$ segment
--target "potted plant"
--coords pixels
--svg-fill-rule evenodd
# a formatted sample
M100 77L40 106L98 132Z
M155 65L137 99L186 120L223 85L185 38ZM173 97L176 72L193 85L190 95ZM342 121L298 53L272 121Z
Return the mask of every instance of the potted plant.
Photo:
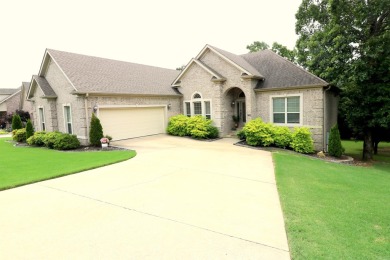
M101 138L100 140L102 147L103 148L104 148L108 147L110 140L106 137Z
M237 129L238 128L239 120L240 120L238 115L233 115L232 117L234 124L234 128Z

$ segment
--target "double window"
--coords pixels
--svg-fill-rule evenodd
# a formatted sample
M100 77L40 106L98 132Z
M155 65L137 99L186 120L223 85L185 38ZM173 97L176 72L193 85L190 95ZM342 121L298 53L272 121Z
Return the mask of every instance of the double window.
M211 104L210 100L206 100L202 99L202 97L200 93L195 93L192 97L191 101L185 101L184 104L184 114L189 117L195 115L201 115L207 118L207 119L211 119Z
M65 129L66 133L73 134L72 121L71 109L70 105L65 105L63 106L64 110L64 119Z
M284 96L283 97L277 96L271 97L272 115L272 122L278 124L302 124L302 119L301 104L302 96L297 96Z

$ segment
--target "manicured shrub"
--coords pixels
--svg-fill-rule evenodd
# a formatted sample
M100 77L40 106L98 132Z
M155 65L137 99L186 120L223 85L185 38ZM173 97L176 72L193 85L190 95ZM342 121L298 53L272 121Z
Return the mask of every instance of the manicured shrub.
M273 135L273 131L274 127L272 124L268 123L264 123L261 119L262 118L257 118L253 120L252 120L245 124L243 128L244 134L245 132L246 140L247 144L254 146L269 146L273 144L274 142Z
M48 148L53 149L54 147L55 142L59 135L61 135L61 133L59 132L49 132L44 135L43 140L44 145Z
M305 127L296 127L298 128L294 128L294 130L292 134L292 141L290 145L291 148L295 151L301 153L306 153L304 154L313 153L314 151L313 140L311 136L311 133L309 129Z
M236 133L237 137L241 140L246 140L246 138L245 131L241 130Z
M275 146L282 148L284 148L289 147L292 140L292 134L290 128L283 126L275 126L273 130L273 137Z
M21 129L13 130L13 140L17 142L26 142L26 129L24 128Z
M99 146L101 145L100 140L103 136L103 129L99 119L94 115L96 114L92 114L91 122L90 125L90 129L89 134L90 144L94 146Z
M212 120L203 117L199 115L198 116L188 117L184 115L178 115L170 118L167 129L167 133L172 135L179 136L190 136L197 139L213 139L219 137L219 132L218 128L212 125Z
M12 118L12 130L22 129L23 127L21 119L19 115L18 114L14 114Z
M345 150L342 146L338 126L337 124L331 128L329 137L328 150L329 155L337 157L341 157Z
M210 125L209 125L207 130L208 132L208 137L206 138L213 139L218 138L219 136L219 131L217 127Z
M190 116L187 125L187 131L189 134L191 136L198 139L205 139L209 136L208 130L208 126L211 125L211 120L206 119L199 115L191 117Z
M30 119L28 119L26 126L26 139L27 139L32 136L33 136L34 132L34 130Z
M185 136L190 134L188 133L187 132L187 125L190 118L184 115L178 115L170 118L169 121L167 129L167 133L171 135L178 136Z
M76 135L73 135L65 133L61 133L57 135L56 134L55 139L53 144L53 148L57 150L66 150L75 149L79 147L80 147L80 143Z
M44 140L46 133L45 131L37 131L39 132L35 132L33 136L29 137L27 140L28 145L37 146L43 146L45 145Z

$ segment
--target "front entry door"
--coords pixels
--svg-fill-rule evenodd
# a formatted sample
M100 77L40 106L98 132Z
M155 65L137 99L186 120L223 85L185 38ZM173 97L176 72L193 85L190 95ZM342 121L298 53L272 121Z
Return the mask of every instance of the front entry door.
M240 125L245 124L246 120L246 108L245 101L239 100L237 102L237 114L239 117L239 121L240 119L239 123Z

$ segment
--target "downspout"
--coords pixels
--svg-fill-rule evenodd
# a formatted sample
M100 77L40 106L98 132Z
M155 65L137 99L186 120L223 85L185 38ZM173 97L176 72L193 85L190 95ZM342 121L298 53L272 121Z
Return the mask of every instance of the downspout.
M86 122L85 120L86 126L86 135L85 135L87 138L87 144L89 141L88 142L89 138L89 124L88 111L88 107L87 100L89 96L89 95L90 94L86 93L84 101L85 109L85 114Z
M326 130L327 122L327 107L326 92L330 90L331 88L331 86L327 87L329 88L324 89L323 107L323 119L324 117L323 124L323 144L324 152L326 152L328 151L327 142L327 128Z

